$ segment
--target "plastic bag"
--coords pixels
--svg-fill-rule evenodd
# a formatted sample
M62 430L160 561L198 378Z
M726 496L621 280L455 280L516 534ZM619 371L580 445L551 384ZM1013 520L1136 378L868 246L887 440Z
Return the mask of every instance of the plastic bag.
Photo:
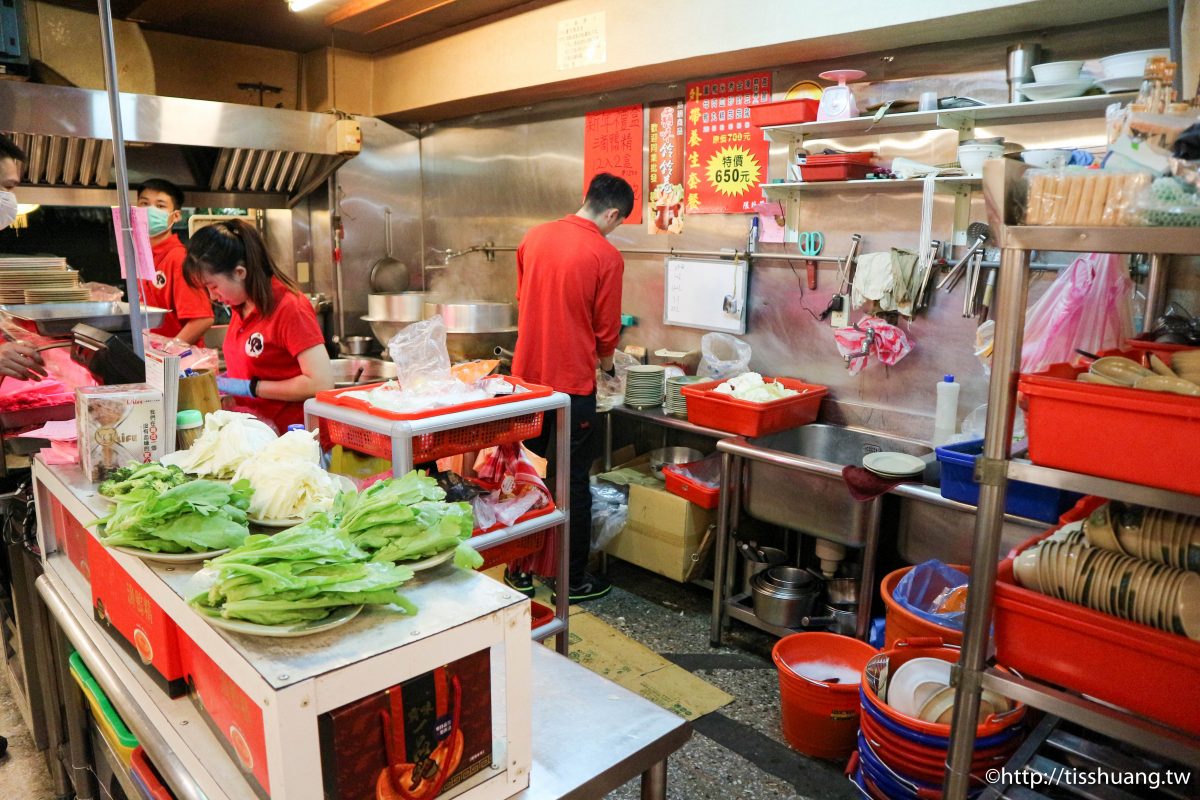
M1137 197L1137 208L1140 216L1149 226L1192 227L1200 226L1200 195L1192 185L1174 176L1164 176L1157 179Z
M597 411L603 412L624 403L626 379L629 368L639 363L635 357L617 349L613 355L615 376L609 376L597 368L596 379Z
M731 335L722 333L707 333L701 339L701 359L696 375L713 379L726 379L748 371L752 353L751 345Z
M679 465L665 465L663 470L668 470L694 481L710 489L719 488L721 476L721 459L719 454L714 454L701 460Z
M1030 170L1026 173L1027 189L1025 225L1038 225L1125 226L1138 224L1135 202L1139 194L1151 182L1151 175L1138 171L1095 170L1075 167L1053 170Z
M614 485L592 479L590 487L592 504L591 550L595 552L603 548L623 530L628 514L628 506L627 491Z
M143 335L144 344L169 355L181 355L180 370L190 369L198 372L204 370L218 370L220 365L220 355L217 350L205 348L201 345L190 345L176 339L147 331Z
M422 391L422 386L458 382L453 378L446 342L446 332L444 322L439 314L426 320L410 324L401 330L389 341L388 351L397 369L397 380L405 390Z
M89 300L95 302L121 302L124 298L124 293L122 289L107 284L95 282L86 282L81 284L81 288L86 288L89 292Z
M533 509L544 507L553 500L549 491L539 476L535 465L526 457L519 443L509 443L492 448L476 464L477 482L489 492L472 499L477 527L485 530L497 524L512 525L520 516Z
M923 619L943 627L962 630L965 613L965 591L969 582L968 576L938 560L934 559L915 566L900 579L893 593L893 599L903 608Z
M1029 310L1026 321L1020 371L1027 373L1040 372L1052 364L1072 361L1078 349L1096 353L1117 347L1132 335L1132 316L1131 303L1133 284L1121 258L1115 255L1091 253L1080 257L1060 273L1048 290Z

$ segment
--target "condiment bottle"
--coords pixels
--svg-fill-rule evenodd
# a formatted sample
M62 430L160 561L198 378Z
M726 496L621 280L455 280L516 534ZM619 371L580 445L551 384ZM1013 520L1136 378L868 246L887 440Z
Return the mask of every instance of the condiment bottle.
M933 443L936 447L950 442L956 433L958 404L960 385L954 382L954 375L945 375L943 381L937 384L937 396L935 412Z
M177 450L184 450L189 449L195 441L199 438L203 431L203 415L199 410L191 409L186 409L178 412L176 416L177 440Z

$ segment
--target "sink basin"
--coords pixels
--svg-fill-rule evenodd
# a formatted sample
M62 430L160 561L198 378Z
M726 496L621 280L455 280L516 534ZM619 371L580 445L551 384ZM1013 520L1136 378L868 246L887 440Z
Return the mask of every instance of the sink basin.
M753 439L740 439L724 442L718 447L732 450L747 460L748 477L741 491L744 510L755 518L853 547L861 547L865 542L870 523L864 512L864 505L853 500L841 477L842 468L847 465L861 465L863 456L874 452L896 451L932 460L933 450L923 442L860 429L817 423Z

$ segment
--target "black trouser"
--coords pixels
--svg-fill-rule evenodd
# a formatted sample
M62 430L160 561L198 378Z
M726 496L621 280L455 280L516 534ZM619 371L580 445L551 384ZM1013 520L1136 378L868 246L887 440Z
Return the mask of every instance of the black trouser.
M577 584L583 580L590 552L591 537L592 501L589 483L590 467L599 453L600 440L599 419L596 409L596 399L594 394L586 396L571 395L569 489L570 515L570 579L572 584ZM527 443L530 449L548 459L547 482L554 480L556 465L556 414L551 412L546 414L541 435Z

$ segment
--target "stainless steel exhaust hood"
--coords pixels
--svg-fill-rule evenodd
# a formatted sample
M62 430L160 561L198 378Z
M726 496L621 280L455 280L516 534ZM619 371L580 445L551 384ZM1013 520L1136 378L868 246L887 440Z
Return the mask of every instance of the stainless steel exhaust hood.
M188 192L190 205L201 207L290 208L319 186L344 162L358 153L357 122L332 115L178 98L122 93L121 102L131 185L154 176L171 180ZM114 203L111 128L106 93L99 91L0 80L0 131L10 134L29 155L21 201L53 205L110 205Z

